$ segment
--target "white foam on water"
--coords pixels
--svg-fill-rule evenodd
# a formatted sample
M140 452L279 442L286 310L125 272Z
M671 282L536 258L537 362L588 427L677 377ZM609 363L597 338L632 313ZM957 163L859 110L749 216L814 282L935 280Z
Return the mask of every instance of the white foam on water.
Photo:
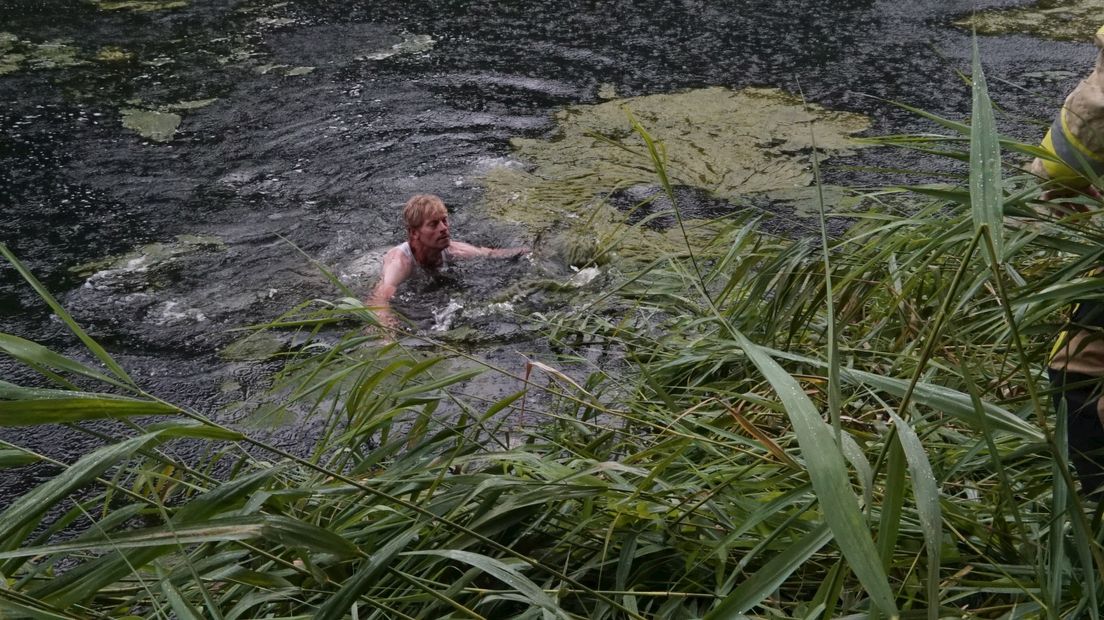
M403 41L392 46L389 50L385 50L371 53L361 57L366 60L382 60L399 54L408 53L420 53L429 51L437 41L428 35L412 35L406 34Z
M186 307L181 307L180 302L172 301L166 301L152 309L149 316L156 325L174 325L186 323L202 323L208 320L202 311L194 308Z
M500 156L478 157L472 164L473 174L477 176L483 176L496 169L526 169L529 165L515 158Z
M439 310L435 308L432 312L434 319L434 324L430 329L435 332L444 332L451 328L453 322L463 308L463 305L451 299L445 308Z
M592 281L600 274L600 270L596 267L588 267L577 272L566 282L566 286L573 288L580 288L587 285Z
M514 305L509 302L495 302L487 305L481 308L465 313L469 318L477 318L490 315L510 313L514 311Z

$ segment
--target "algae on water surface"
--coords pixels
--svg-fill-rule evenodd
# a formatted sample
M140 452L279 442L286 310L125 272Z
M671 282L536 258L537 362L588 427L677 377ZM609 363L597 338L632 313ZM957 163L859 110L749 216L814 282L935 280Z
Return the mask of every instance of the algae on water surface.
M184 234L176 236L174 241L147 244L121 256L113 256L71 267L70 272L80 277L87 278L102 275L106 272L145 272L183 256L203 251L220 251L225 249L225 244L221 238L213 236Z
M1023 33L1048 39L1084 42L1090 41L1096 31L1104 22L1104 0L1043 0L1032 6L1006 9L992 9L968 16L954 23L959 26L967 28L974 27L979 34L992 35Z
M0 32L0 75L11 73L21 69L56 69L84 64L88 62L77 58L78 49L69 45L64 41L47 41L40 43L34 43L20 39L16 35L5 32Z
M849 135L868 129L869 122L864 116L805 105L800 99L776 89L747 89L740 91L714 87L678 93L653 95L567 108L556 115L560 132L550 140L515 139L512 143L518 157L533 165L528 171L509 166L494 168L485 178L489 210L503 218L521 222L536 231L573 221L590 234L608 239L621 234L625 215L598 198L616 189L634 185L655 185L658 179L643 140L633 130L627 113L631 113L661 146L671 183L704 189L719 198L738 204L748 194L778 191L790 196L794 188L807 187L813 180L811 161L813 131L822 160L826 152L845 153L857 147ZM636 246L647 252L685 245L678 230L654 231L640 229L622 239L623 250ZM707 240L716 230L706 220L689 220L688 235Z
M431 36L420 34L416 35L405 33L402 42L392 45L388 50L375 51L364 55L361 59L366 60L383 60L397 55L406 54L414 54L425 53L432 49L436 42Z
M92 4L103 10L111 11L120 10L128 10L136 12L149 12L181 8L188 6L188 2L184 0L90 0Z
M144 137L159 142L168 142L173 138L182 120L181 116L174 112L187 112L205 107L218 100L216 98L183 101L164 105L157 110L138 108L125 108L120 110L123 126L136 132ZM133 105L142 105L141 101L137 100L127 101Z
M118 46L104 46L96 53L96 59L105 62L120 62L132 60L134 58L134 54Z
M125 108L120 111L122 116L122 123L124 127L135 131L144 137L160 142L166 142L171 140L182 119L179 115L174 113L132 108Z

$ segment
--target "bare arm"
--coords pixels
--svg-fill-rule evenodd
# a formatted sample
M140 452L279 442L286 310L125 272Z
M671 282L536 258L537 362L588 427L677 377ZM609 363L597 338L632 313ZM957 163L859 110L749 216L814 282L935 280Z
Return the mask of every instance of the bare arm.
M369 306L375 310L381 323L389 327L398 327L398 322L391 310L390 301L396 293L398 286L410 276L414 265L400 248L396 247L386 253L383 260L380 279L372 293L366 301Z
M483 257L498 258L509 258L525 254L530 252L529 247L499 248L490 248L477 246L463 242L456 241L452 241L449 246L449 251L454 257L463 259Z

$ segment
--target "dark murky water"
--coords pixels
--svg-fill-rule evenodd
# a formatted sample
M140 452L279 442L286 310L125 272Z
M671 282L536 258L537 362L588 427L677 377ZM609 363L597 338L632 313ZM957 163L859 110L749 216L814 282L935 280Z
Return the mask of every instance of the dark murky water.
M896 100L960 119L969 111L969 93L954 69L968 70L969 34L949 24L975 3L853 0L813 3L784 0L732 2L454 2L443 0L400 2L195 0L183 8L156 11L102 10L93 2L0 0L0 27L18 67L0 76L0 239L24 259L97 338L102 339L156 394L209 409L242 393L218 389L230 377L247 386L258 371L247 364L224 364L214 354L231 328L263 320L306 298L334 296L324 277L282 238L334 268L356 291L368 292L373 255L403 238L396 210L412 192L440 193L453 208L455 237L496 246L530 242L529 231L480 216L480 175L510 160L509 138L548 136L554 128L550 113L565 105L596 102L604 90L626 97L708 86L769 86L802 93L813 103L871 116L874 133L903 132L927 126L883 100ZM1027 119L1044 119L1092 61L1092 46L1004 35L979 41L995 98ZM0 266L0 320L5 330L69 351L73 345L11 269ZM410 308L445 307L453 298L469 306L527 271L520 264L504 269L474 265L465 272L463 286L437 288L407 302ZM171 141L160 142L126 127L138 109L180 122ZM512 348L536 347L507 327L503 339L488 338L482 353L517 366ZM77 273L73 267L155 244L160 261L101 264ZM908 166L912 156L865 151L848 163ZM886 180L838 170L828 174L838 182L872 183ZM1026 138L1042 131L1010 120L1006 130ZM47 447L48 429L19 435ZM492 321L475 322L482 329L504 331ZM54 442L52 455L75 450Z

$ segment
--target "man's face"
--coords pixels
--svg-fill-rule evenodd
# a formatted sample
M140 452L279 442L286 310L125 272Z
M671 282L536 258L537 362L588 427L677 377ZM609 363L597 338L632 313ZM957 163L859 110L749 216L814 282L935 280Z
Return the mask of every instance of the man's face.
M439 250L443 250L449 246L450 242L448 215L446 211L440 211L429 216L414 231L411 238L424 247Z

